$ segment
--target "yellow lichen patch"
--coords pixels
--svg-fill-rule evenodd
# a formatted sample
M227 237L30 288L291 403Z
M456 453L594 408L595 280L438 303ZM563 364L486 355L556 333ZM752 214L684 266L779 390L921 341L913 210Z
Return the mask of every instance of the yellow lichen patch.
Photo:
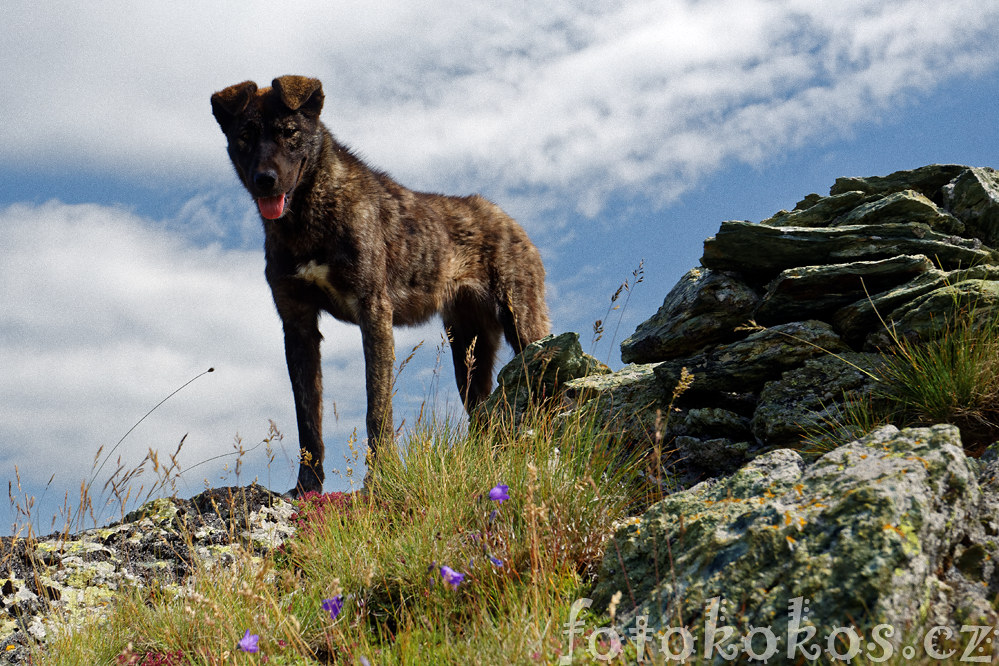
M883 525L883 529L887 531L892 531L898 534L900 537L905 538L904 532L895 526L890 524Z
M903 540L902 545L903 551L906 555L911 556L919 553L920 549L919 542L914 527L904 522L896 526L889 524L882 526L887 531L891 531L899 535Z

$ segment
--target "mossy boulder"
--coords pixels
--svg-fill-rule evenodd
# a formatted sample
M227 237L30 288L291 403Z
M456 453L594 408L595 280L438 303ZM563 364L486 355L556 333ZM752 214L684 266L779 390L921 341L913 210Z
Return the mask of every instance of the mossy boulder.
M703 483L654 504L643 516L621 523L605 555L592 596L598 608L606 608L617 591L624 594L615 612L620 629L634 628L639 618L647 619L650 631L687 626L700 642L714 599L725 603L724 624L732 626L740 638L756 627L769 627L778 638L781 664L796 600L808 606L807 621L823 639L840 627L853 627L867 637L876 624L888 624L900 630L889 639L896 647L906 640L919 640L924 630L934 626L948 627L956 637L963 624L993 626L999 618L990 602L997 584L996 543L988 536L995 525L994 469L984 470L965 456L957 429L950 425L902 430L889 426L832 451L808 466L796 452L782 448L759 457L728 478ZM805 649L819 651L824 641L814 641Z
M537 405L548 403L559 398L565 385L572 379L610 372L610 368L582 350L577 332L567 332L559 335L550 335L530 344L500 370L497 380L497 387L490 396L476 407L472 417L475 422L483 425L493 421L519 423L532 404Z

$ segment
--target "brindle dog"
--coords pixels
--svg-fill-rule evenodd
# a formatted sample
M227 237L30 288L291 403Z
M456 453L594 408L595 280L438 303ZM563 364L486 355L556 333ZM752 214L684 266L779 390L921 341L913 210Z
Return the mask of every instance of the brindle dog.
M211 96L213 113L228 141L228 153L241 181L257 203L265 231L266 276L283 325L287 365L294 395L302 461L292 497L308 491L321 491L324 480L319 315L324 311L361 327L365 365L368 443L372 451L394 437L391 397L394 356L393 325L414 325L440 314L451 341L456 381L465 407L469 411L491 391L493 366L501 333L516 351L550 331L544 295L544 269L539 253L522 228L498 207L480 196L455 197L411 191L367 165L337 141L320 120L324 97L320 80L300 76L282 76L265 89L249 81L230 86Z

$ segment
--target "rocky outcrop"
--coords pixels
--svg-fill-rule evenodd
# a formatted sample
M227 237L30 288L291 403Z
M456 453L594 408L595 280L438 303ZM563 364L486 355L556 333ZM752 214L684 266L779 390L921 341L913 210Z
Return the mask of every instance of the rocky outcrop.
M225 566L232 563L239 550L258 556L282 544L295 530L291 520L295 510L292 504L257 484L246 487L212 489L189 499L167 498L152 500L117 523L72 534L57 534L42 538L3 537L0 541L0 611L0 659L0 663L26 663L29 642L45 640L55 621L77 625L100 616L101 610L124 585L147 585L154 579L163 586L181 585L194 565Z
M769 663L799 663L788 654L788 642L801 642L800 654L814 659L826 649L828 636L848 629L865 638L856 648L876 658L921 640L931 631L957 638L967 626L994 627L999 617L991 603L999 591L997 530L999 526L999 461L980 463L965 456L957 428L949 426L900 430L888 425L862 439L836 449L808 466L797 452L783 448L764 454L729 477L701 484L660 501L641 516L621 523L606 554L592 595L596 606L606 608L620 591L616 612L618 634L626 637L640 619L650 632L685 627L702 647L714 604L723 605L721 625L733 627L737 641L718 646L727 653L748 654L741 638L765 627L776 639L769 654L765 633L752 647L754 655L766 654ZM880 633L880 642L869 643L876 625L887 625L895 633ZM848 654L850 645L837 644L837 654ZM807 636L804 627L817 629Z
M740 221L723 222L717 234L705 241L701 266L690 270L667 295L661 308L621 344L622 360L633 365L598 380L586 377L568 382L567 393L580 405L590 401L609 417L616 413L622 439L638 447L648 446L652 424L658 423L657 438L676 444L669 464L681 484L731 470L732 465L775 447L796 446L806 432L821 426L837 413L846 393L869 397L882 353L893 345L895 336L927 340L948 325L956 312L972 305L984 322L999 305L999 257L992 245L999 242L999 177L992 169L934 165L881 177L837 179L828 196L808 195L791 211L782 211L758 224ZM713 427L687 418L688 413L722 409L752 424L749 433L734 433L725 419ZM693 375L692 383L670 413L665 412L684 367ZM730 464L715 466L723 458Z

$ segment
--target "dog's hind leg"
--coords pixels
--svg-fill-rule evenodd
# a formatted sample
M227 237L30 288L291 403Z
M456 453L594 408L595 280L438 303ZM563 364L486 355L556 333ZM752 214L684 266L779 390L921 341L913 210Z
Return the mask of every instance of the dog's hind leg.
M475 406L489 395L492 389L492 373L500 337L500 326L491 307L470 296L456 299L455 304L445 312L443 317L452 350L456 382L465 409L470 413Z

